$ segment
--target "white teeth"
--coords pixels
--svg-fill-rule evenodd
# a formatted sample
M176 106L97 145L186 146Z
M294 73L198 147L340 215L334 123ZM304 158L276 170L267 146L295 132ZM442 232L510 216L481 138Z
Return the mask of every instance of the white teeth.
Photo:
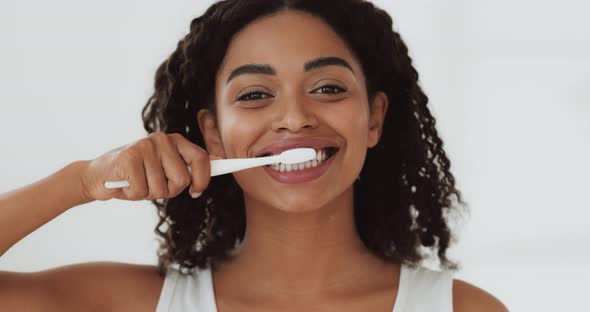
M319 162L320 162L324 159L325 155L324 151L322 150L321 150L316 153L316 157L315 159Z
M302 163L292 164L284 164L282 163L269 165L273 170L281 172L286 172L303 170L315 167L321 164L326 160L327 156L323 149L316 152L316 158Z

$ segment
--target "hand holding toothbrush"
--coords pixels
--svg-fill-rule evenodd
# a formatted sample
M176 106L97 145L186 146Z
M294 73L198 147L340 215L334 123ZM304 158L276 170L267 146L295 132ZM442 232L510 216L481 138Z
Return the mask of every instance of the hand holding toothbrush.
M120 147L105 154L89 162L83 176L83 182L86 195L89 199L106 200L113 198L129 200L151 200L175 197L190 185L189 193L199 196L208 185L212 176L229 173L249 168L281 162L286 163L299 163L315 158L315 151L311 148L301 148L288 150L278 155L254 158L210 160L215 156L210 156L206 150L191 142L178 133L168 134L161 132L156 132L131 144Z

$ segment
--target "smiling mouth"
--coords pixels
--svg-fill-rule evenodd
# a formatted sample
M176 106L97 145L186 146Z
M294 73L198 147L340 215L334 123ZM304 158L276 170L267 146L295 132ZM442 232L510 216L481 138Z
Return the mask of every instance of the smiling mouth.
M316 153L316 157L320 151L324 151L326 154L327 155L331 156L336 153L336 151L339 149L336 147L332 147L328 146L320 149L315 149ZM257 157L261 157L272 156L275 154L270 153L267 153L256 156Z
M276 163L274 164L264 166L269 167L278 172L283 172L298 171L316 167L320 165L324 162L329 159L340 149L336 147L325 147L320 149L316 149L316 157L313 159L305 162L293 164ZM271 152L257 156L259 157L272 156Z

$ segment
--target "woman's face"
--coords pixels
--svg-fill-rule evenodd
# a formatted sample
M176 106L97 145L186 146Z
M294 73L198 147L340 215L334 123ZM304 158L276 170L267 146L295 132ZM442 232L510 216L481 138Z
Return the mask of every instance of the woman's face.
M294 147L310 146L318 150L333 146L338 150L328 159L314 167L297 170L286 168L258 167L233 173L244 193L246 202L255 202L288 212L307 211L320 208L351 188L363 165L367 149L378 142L383 116L387 108L387 98L382 92L377 96L376 105L370 112L362 68L340 37L320 19L299 11L284 11L276 15L259 19L243 29L233 37L216 77L216 118L204 109L199 112L199 123L210 154L230 158L256 157L266 153L279 154L282 150ZM249 70L243 65L257 65ZM317 62L321 57L328 62Z

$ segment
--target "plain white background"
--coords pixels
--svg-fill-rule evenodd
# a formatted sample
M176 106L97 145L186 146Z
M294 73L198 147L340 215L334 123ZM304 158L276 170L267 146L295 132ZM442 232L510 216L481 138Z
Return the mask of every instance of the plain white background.
M560 311L588 309L585 297L590 273L588 184L590 151L590 25L585 19L590 6L586 1L479 0L447 1L374 1L393 16L396 28L408 44L426 92L459 187L472 212L461 233L461 242L450 251L464 268L456 275L494 294L513 311ZM1 1L0 6L0 117L0 192L5 192L44 178L74 160L94 158L109 150L145 136L139 112L153 91L153 76L158 65L173 51L179 39L188 32L190 20L202 14L210 1ZM116 261L156 265L155 208L149 202L112 201L93 202L68 211L20 241L0 258L0 270L33 271L74 263L93 261Z

